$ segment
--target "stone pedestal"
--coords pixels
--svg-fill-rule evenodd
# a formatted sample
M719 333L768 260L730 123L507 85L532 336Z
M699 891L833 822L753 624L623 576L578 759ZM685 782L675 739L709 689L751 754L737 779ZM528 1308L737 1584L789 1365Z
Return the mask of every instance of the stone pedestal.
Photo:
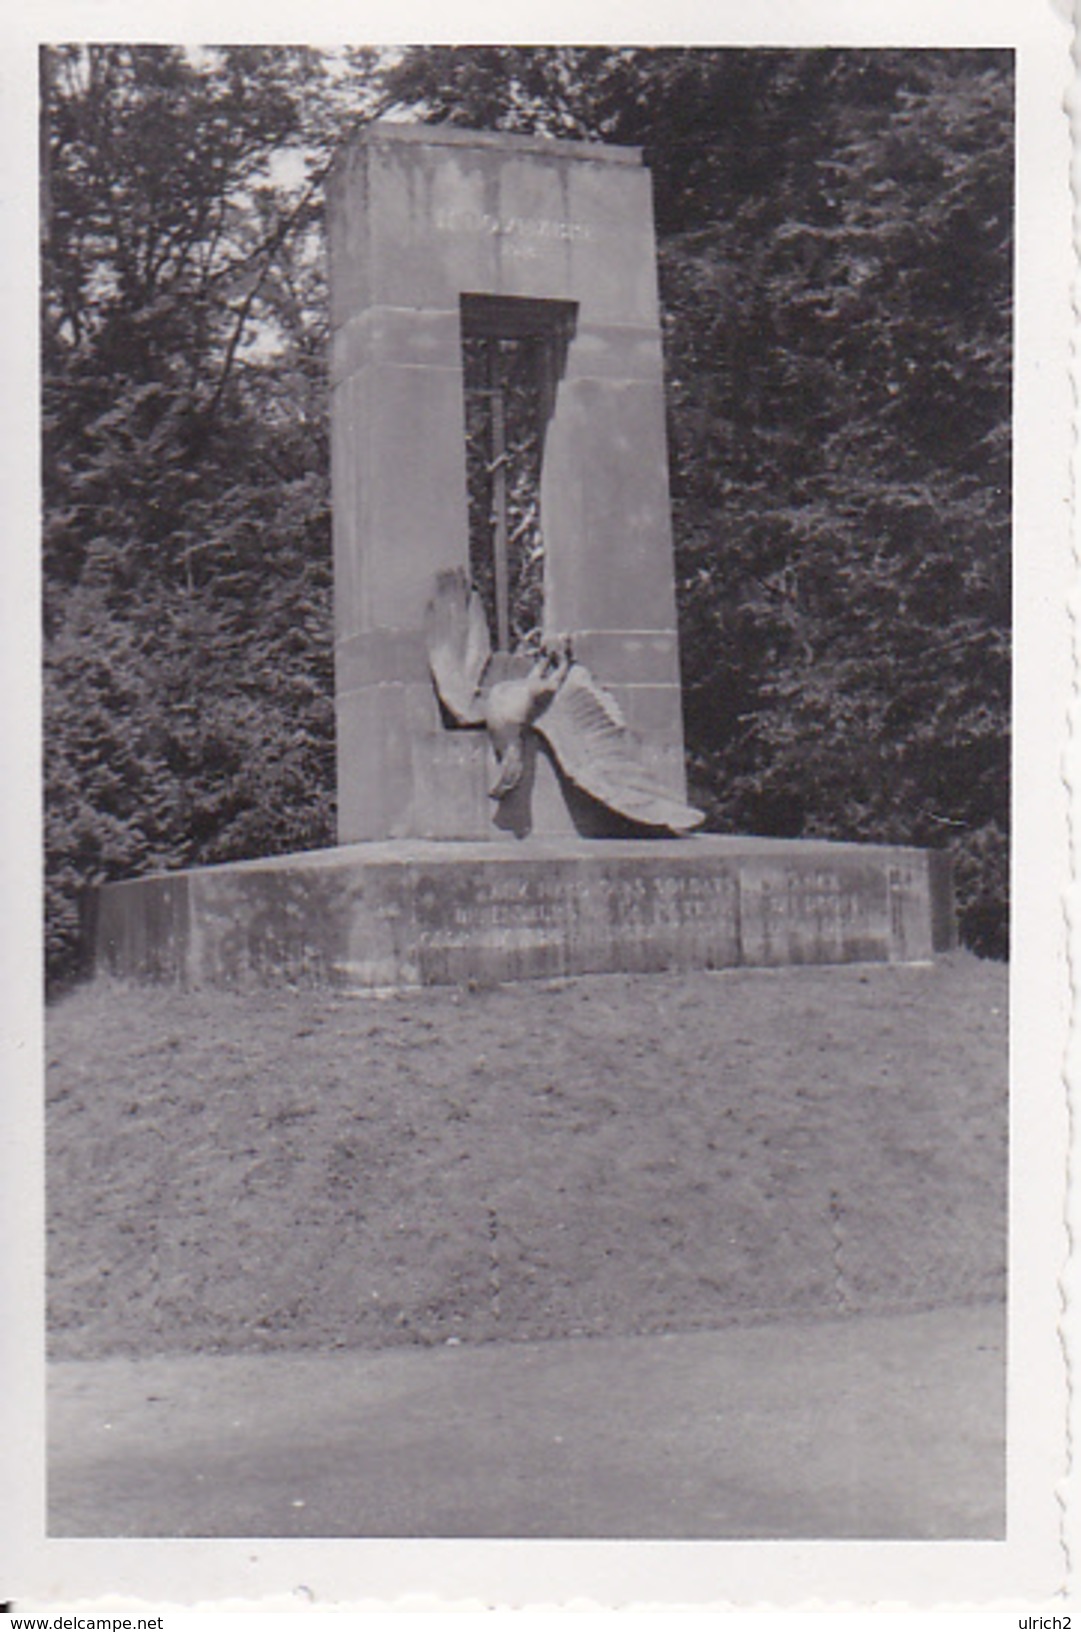
M603 972L925 960L955 944L950 885L942 856L898 847L713 837L683 840L530 840L523 842L365 844L300 855L164 874L107 886L99 893L98 965L121 977L240 988L278 984L351 988L507 980Z
M544 621L548 632L574 634L576 654L618 698L662 786L686 797L664 419L665 415L650 181L637 150L426 127L374 124L343 154L327 187L332 343L332 431L339 840L492 837L489 751L480 736L446 730L432 689L422 632L424 609L438 570L468 565L462 330L481 312L489 332L559 332L559 359L544 442L540 496L545 552ZM575 824L548 766L540 762L532 831L573 833Z

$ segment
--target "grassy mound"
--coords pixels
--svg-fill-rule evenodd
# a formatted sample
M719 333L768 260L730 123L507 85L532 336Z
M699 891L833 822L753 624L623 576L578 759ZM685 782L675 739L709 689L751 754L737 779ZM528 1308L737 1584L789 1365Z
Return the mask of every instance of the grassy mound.
M56 1355L402 1344L687 1329L771 1316L927 1307L1003 1294L1006 1209L1006 969L961 954L930 967L809 969L589 978L479 990L433 989L384 997L299 993L184 993L99 982L70 994L50 1010L48 1031L50 1325Z

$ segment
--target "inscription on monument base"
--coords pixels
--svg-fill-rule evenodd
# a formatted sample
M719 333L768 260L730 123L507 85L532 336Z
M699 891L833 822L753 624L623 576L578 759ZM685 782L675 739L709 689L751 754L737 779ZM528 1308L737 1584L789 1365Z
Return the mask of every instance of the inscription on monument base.
M553 862L523 871L505 864L480 864L467 880L435 869L418 882L414 899L417 973L423 983L461 978L460 970L490 963L492 973L511 964L516 977L532 973L588 972L609 969L618 946L624 967L643 970L678 966L689 956L704 966L727 966L738 962L738 878L734 872L707 873L686 864L651 867L643 863Z
M823 843L702 838L684 841L557 841L531 850L441 843L355 848L204 869L111 885L102 891L97 939L101 963L119 976L243 987L276 982L347 987L492 981L599 972L923 960L955 944L949 876L941 860L916 850Z

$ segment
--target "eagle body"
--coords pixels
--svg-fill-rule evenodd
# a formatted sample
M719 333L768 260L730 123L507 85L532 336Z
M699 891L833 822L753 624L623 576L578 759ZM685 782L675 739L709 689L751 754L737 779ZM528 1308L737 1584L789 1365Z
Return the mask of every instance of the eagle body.
M459 726L486 726L500 769L490 796L501 800L519 784L523 773L523 737L531 729L546 740L564 777L591 797L634 823L679 833L690 831L704 820L704 815L658 786L650 774L640 746L614 699L572 655L568 638L548 641L526 676L491 681L491 645L485 613L463 570L440 573L424 619L430 666L439 699Z

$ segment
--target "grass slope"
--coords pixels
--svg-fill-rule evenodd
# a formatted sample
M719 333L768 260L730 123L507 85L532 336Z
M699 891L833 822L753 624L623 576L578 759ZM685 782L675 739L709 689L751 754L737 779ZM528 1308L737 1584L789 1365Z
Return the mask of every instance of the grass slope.
M345 1346L687 1329L779 1315L927 1307L1001 1296L1005 1280L1006 969L961 954L930 967L804 969L589 978L479 990L432 989L380 998L282 991L254 996L92 984L54 1005L48 1023L50 1325L56 1355Z

